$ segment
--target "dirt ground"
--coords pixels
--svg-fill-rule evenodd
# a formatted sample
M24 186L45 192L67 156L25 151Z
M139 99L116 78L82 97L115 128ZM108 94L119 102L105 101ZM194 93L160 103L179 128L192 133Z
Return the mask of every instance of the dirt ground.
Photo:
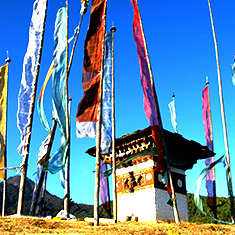
M211 224L202 224L184 223L176 224L172 222L164 222L160 221L156 222L120 222L116 224L108 223L100 223L100 226L94 226L92 222L78 221L55 220L49 219L30 218L24 217L0 217L0 235L5 234L115 234L113 235L120 234L120 235L127 234L134 234L138 235L145 234L175 235L182 234L206 234L210 235L215 234L235 234L235 226L231 225Z

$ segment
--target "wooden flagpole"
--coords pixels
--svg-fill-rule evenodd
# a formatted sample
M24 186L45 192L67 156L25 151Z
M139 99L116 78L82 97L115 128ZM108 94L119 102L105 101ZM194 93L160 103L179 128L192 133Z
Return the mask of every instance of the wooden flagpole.
M47 12L47 7L48 3L46 0L45 15L43 25L42 33L41 37L39 50L35 76L34 78L32 92L30 109L29 110L29 125L27 128L27 134L25 138L24 154L23 159L22 166L21 179L19 189L18 205L17 210L17 215L21 215L23 211L23 201L25 190L25 186L27 170L28 161L30 144L31 137L31 133L33 120L33 116L35 104L35 100L37 87L37 82L39 74L40 64L42 51L45 28L45 24Z
M68 77L69 75L72 63L75 50L76 45L78 38L80 30L80 29L82 22L83 17L86 12L86 10L88 6L88 2L87 2L84 0L82 0L81 4L82 3L83 10L80 11L81 15L78 27L77 26L77 31L75 39L72 50L70 57L70 59L68 69Z
M115 135L116 137L115 130L115 89L114 70L114 33L116 30L116 29L113 25L110 30L111 30L112 34L112 154L113 172L113 217L116 224L117 222L117 198L116 179L116 163L115 140Z
M3 141L4 147L4 167L7 167L7 111L8 95L8 88L7 90L7 95L6 100L7 98L6 105L6 114L5 118L6 122L4 130L5 129L4 133L5 132ZM5 215L6 196L7 186L7 170L4 170L3 188L3 194L2 211L2 217L6 216ZM6 84L8 84L9 65L9 63L12 61L8 58L4 61L7 63L8 67L7 81Z
M212 169L214 178L213 183L213 187L214 203L213 207L214 206L213 210L214 216L217 220L217 206L216 191L215 176L215 168ZM214 151L213 137L212 124L211 113L210 102L210 98L209 100L209 112L210 116L209 114L210 121L211 137L212 147L211 145L212 149L210 150ZM209 84L208 77L206 83L206 84L208 88L208 96L209 94ZM212 158L212 162L214 162L214 155Z
M222 120L223 126L224 136L224 140L226 153L226 157L228 165L229 177L229 183L231 186L232 189L232 183L230 165L230 158L228 144L227 132L224 107L223 97L222 86L220 70L219 58L218 51L217 41L216 37L214 24L213 19L212 11L211 7L210 0L208 0L208 4L210 13L211 23L214 41L216 57L217 67L218 80L219 90L220 99L221 109ZM231 214L231 218L233 223L235 222L234 202L233 196L234 195L230 195Z
M41 216L42 211L42 207L44 203L45 198L46 186L47 180L48 172L45 172L45 177L42 188L42 197L39 207L39 216Z
M158 117L159 124L161 136L163 144L164 152L166 157L165 161L168 175L169 179L170 187L172 191L173 207L173 211L176 224L177 223L181 222L180 221L177 207L176 200L174 197L175 196L172 178L171 173L171 171L168 157L167 156L167 149L163 131L163 129L160 112L158 102L157 96L154 83L150 61L148 53L146 41L145 36L143 31L143 27L142 23L141 18L139 19L140 23L141 31L144 42L144 44L146 52L147 61L150 74L151 84L154 95L155 102L156 106L156 110ZM138 5L137 0L136 0L137 6L138 8Z
M66 119L66 141L68 141L67 160L65 167L65 187L64 206L64 210L66 214L70 213L69 201L70 199L70 174L69 176L70 168L70 123L69 110L68 87L68 0L66 0L67 16L67 20L66 43L66 64L65 83L65 99L66 103L65 107Z
M68 64L68 0L66 0L67 10L67 38L66 57L66 86L65 91L66 89L65 95L67 115L68 113L70 114L66 116L66 138L68 142L68 156L65 168L65 190L64 205L64 209L66 214L70 213L70 204L69 206L70 198L70 122L71 102L72 100L70 96L68 100L68 78L70 71L74 53L79 33L80 27L82 22L83 16L86 12L86 9L88 5L88 1L81 1L81 2L83 6L83 11L81 11L81 16L79 24L78 29L72 50L70 58L69 65Z
M98 119L97 124L97 128L96 147L96 157L95 176L95 182L94 201L94 226L99 226L99 206L100 178L100 153L101 135L101 131L102 111L102 104L103 84L103 74L104 58L105 38L105 32L104 34L102 48L102 57L101 66L100 83L99 88L100 86L99 100L99 104L97 118ZM108 0L105 0L105 7L104 5L105 11L105 15L106 17L107 1ZM104 31L106 26L106 22L105 20L104 27Z

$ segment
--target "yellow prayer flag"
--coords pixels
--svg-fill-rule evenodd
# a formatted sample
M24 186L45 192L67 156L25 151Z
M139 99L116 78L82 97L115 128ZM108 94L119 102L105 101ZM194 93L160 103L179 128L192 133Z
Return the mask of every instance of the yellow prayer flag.
M8 68L8 64L5 65L1 67L0 68L0 168L6 167L5 166L5 155L6 151L5 149L6 145L5 141L6 131L6 122L7 102L7 88ZM0 170L0 179L5 180L5 172L4 170Z

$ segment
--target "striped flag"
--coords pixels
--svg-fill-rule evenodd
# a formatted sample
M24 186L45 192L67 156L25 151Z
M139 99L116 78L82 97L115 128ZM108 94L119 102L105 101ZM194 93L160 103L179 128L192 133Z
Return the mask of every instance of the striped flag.
M33 12L30 25L29 34L29 40L28 44L27 51L24 58L23 67L22 77L19 94L18 99L17 125L20 131L21 135L21 142L17 150L18 150L19 154L23 156L23 151L25 143L25 138L27 133L27 129L29 125L29 112L31 103L31 99L33 87L33 83L35 76L39 51L40 42L42 34L43 26L45 15L46 4L47 0L35 0L33 7Z
M4 65L5 66L0 67L0 168L4 168L6 163L5 164L6 145L6 138L5 140L6 134L6 125L7 119L6 121L7 115L7 99L8 73L8 64ZM4 170L0 170L0 179L5 180L5 172Z
M159 122L160 118L160 113L158 117L156 102L155 103L154 91L151 84L151 76L150 78L151 70L150 65L149 65L147 49L145 45L145 39L142 27L141 20L138 7L136 0L131 0L134 7L133 33L133 34L137 48L137 51L139 59L141 76L141 83L143 88L144 100L144 108L146 116L151 126L152 131L152 135L157 147L158 155L158 160L156 170L157 171L165 172L164 165L164 152L162 140L160 130Z
M84 95L82 99L79 104L76 117L76 126L77 130L76 133L78 138L87 137L96 138L96 129L98 109L99 101L100 81L102 73L101 63L102 59L102 49L105 31L105 18L106 0L93 0L90 15L90 22L85 42L84 49L83 75L83 79L82 83L84 92Z

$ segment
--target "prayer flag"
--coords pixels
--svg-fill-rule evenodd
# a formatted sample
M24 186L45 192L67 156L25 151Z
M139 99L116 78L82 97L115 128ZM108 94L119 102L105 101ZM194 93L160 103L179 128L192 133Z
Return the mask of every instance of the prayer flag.
M4 65L5 66L0 67L0 168L4 168L6 163L5 164L6 145L5 140L6 142L5 136L6 138L6 127L7 119L6 121L7 115L7 98L8 72L8 64ZM4 170L0 170L0 179L5 180L5 172Z
M100 153L103 154L107 154L111 153L112 139L112 33L110 32L106 32L105 37L105 43L104 64L104 71L103 82L102 103L102 112L101 131L101 147Z
M93 0L90 15L90 21L88 31L86 37L84 48L83 76L82 86L83 84L84 95L82 99L79 104L76 117L77 137L80 138L87 136L87 137L96 138L96 127L98 110L99 100L100 81L102 73L101 63L102 59L102 49L105 31L106 4L106 0Z
M65 84L66 62L66 51L67 37L66 39L67 26L66 22L67 16L67 7L63 7L58 10L55 24L54 39L54 52L53 54L55 63L55 67L53 71L52 77L53 95L53 105L55 118L58 124L63 135L65 136L66 130L66 122L65 118L67 114L65 112L65 98Z
M107 171L107 166L101 159L100 161L100 167L101 165L100 172L100 195L103 207L107 214L108 214L109 218L111 218L110 202L109 191L109 186L108 177L104 177L104 176L103 172Z
M173 126L175 133L177 133L177 122L176 117L175 102L173 98L173 102L172 100L168 105L170 111L171 117L172 126Z
M20 131L21 135L21 142L17 150L18 150L19 154L23 156L23 150L25 143L25 138L27 133L27 129L29 125L29 113L31 102L33 83L35 76L37 64L38 55L42 32L43 30L43 26L45 15L46 4L47 0L35 0L33 7L33 12L30 25L29 34L29 41L26 54L24 58L23 67L22 77L19 94L18 99L17 125Z
M202 104L203 104L202 108L203 116L203 121L205 132L206 143L209 150L213 151L213 138L212 127L211 116L210 107L209 92L209 88L207 84L207 87L203 89L202 94ZM209 206L215 206L214 197L214 186L215 176L214 169L212 169L206 176L206 186L208 195L208 199L207 201ZM211 165L209 164L213 163L213 159L211 156L209 159L208 157L205 161L206 166Z
M54 63L55 67L53 71L52 77L53 95L53 99L54 115L55 119L59 126L62 134L61 137L61 147L56 153L48 162L44 164L44 171L48 171L53 174L64 168L65 164L66 164L68 147L68 142L66 138L66 115L69 115L65 111L65 105L67 101L65 99L65 83L66 61L66 45L67 37L66 39L67 26L66 22L67 18L67 7L63 7L58 10L55 24L54 39L55 44L54 47L54 54L53 52L54 59Z
M231 66L232 72L232 80L234 87L235 85L235 64L234 62Z
M43 85L40 93L37 105L37 107L40 119L46 130L50 133L50 129L46 116L44 112L43 100L45 89L50 78L54 70L55 66L55 65L54 61L53 61L49 69L47 74Z
M141 83L143 88L144 100L144 108L146 116L151 126L152 132L152 136L156 144L158 153L158 160L156 168L156 172L157 171L165 172L164 165L164 152L162 140L160 130L159 122L160 118L160 113L158 117L158 115L156 107L154 91L151 84L151 79L150 75L151 73L149 64L147 56L148 55L146 46L145 45L145 39L142 27L141 20L138 7L136 0L131 0L134 7L133 33L133 34L137 48L137 51L139 59L140 67L141 79Z
M202 201L199 194L201 183L202 181L209 172L219 163L223 163L226 171L226 175L228 191L229 196L233 196L233 193L232 186L229 179L230 169L227 160L226 155L224 155L216 161L215 161L202 170L202 171L199 176L196 183L197 188L195 193L194 196L194 200L195 204L200 211L207 216L217 222L227 224L233 224L234 226L234 222L227 222L219 220L208 215L206 211L204 210Z

